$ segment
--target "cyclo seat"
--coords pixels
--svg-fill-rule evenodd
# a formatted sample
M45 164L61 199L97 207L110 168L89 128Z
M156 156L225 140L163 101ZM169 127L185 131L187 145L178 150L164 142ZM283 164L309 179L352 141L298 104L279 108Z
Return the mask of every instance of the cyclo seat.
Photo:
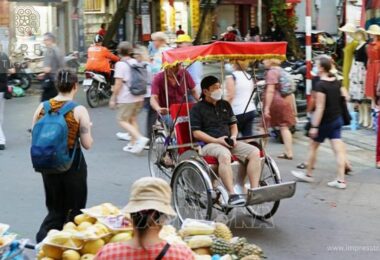
M178 145L183 145L191 143L191 139L190 135L191 133L189 121L189 116L186 103L181 104L172 104L170 107L170 113L171 117L175 122L174 131L175 129L176 140ZM214 165L219 164L216 157L206 155L201 157L209 164ZM187 147L182 147L178 148L179 155L192 148L189 146L185 146ZM238 161L237 157L233 154L230 161L233 162ZM194 103L189 103L189 111L193 107Z

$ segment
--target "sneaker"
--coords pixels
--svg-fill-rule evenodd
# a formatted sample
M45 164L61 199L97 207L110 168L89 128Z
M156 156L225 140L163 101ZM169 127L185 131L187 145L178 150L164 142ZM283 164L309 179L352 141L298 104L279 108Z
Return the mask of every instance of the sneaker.
M117 132L119 133L116 133L117 138L121 140L130 141L131 139L131 137L129 133Z
M327 185L330 187L334 187L340 189L345 189L347 185L346 184L344 181L335 180L330 182Z
M229 205L234 206L241 205L245 205L246 201L241 195L236 194L232 194L229 196L228 203Z
M133 149L133 145L129 144L127 144L127 145L123 147L123 151L128 152L132 149Z
M310 182L314 182L314 178L306 175L306 173L301 171L291 171L292 175L296 177L297 179L307 182L312 183Z
M0 150L5 150L5 144L0 144Z
M133 147L130 152L137 154L141 153L144 149L144 148L149 141L149 139L145 137L140 137L136 142L134 146Z

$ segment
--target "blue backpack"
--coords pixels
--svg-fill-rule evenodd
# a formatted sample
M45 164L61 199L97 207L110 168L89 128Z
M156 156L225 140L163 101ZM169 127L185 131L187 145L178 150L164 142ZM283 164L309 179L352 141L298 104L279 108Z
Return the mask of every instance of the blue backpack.
M31 156L33 167L37 172L48 173L63 173L71 168L77 147L78 139L76 140L74 150L71 155L68 146L68 127L65 119L65 115L76 107L76 103L70 101L66 103L56 112L52 112L49 101L45 101L43 105L45 113L43 117L37 122L33 128L32 135Z

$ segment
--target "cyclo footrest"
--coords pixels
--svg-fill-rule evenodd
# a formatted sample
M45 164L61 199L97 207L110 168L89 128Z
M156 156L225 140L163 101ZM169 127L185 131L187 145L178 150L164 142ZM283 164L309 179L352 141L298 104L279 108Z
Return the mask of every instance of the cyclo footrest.
M260 204L266 202L279 201L279 200L292 197L295 193L296 187L296 182L292 181L288 182L286 182L278 184L272 184L274 185L260 187L253 189L248 189L247 199L246 204L246 206Z

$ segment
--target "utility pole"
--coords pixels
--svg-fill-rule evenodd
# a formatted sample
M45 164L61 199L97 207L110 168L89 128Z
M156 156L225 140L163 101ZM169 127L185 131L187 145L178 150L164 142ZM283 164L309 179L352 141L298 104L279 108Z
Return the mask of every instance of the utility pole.
M311 75L312 65L311 60L312 62L312 48L311 37L312 21L311 17L312 13L312 0L306 0L306 12L305 21L306 41L306 92L307 99L309 102L312 86L312 79Z

